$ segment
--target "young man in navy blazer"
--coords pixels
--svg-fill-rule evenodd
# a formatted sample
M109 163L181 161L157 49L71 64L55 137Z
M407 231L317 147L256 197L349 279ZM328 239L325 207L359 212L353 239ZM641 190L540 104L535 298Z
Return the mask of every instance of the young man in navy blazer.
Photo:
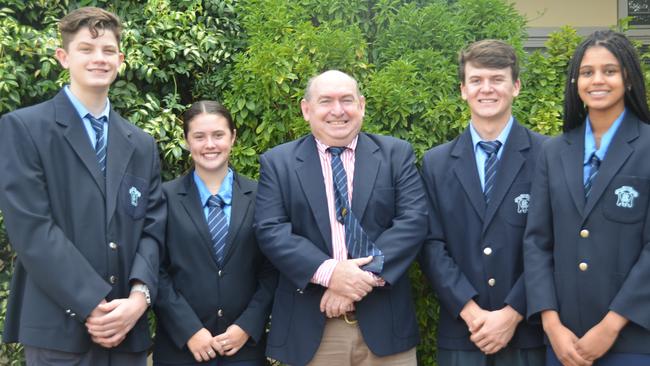
M522 241L530 197L531 173L544 138L520 125L512 116L511 106L520 89L517 58L513 47L501 41L485 40L472 44L460 53L459 62L460 89L463 99L467 101L471 114L468 129L454 140L429 150L424 157L422 170L429 201L429 236L423 247L420 264L441 301L438 335L438 364L442 366L487 365L543 365L544 357L541 328L522 321L527 311L523 277Z
M267 345L267 356L294 365L416 365L415 347L419 338L407 270L419 251L426 234L426 205L420 177L414 165L415 155L407 142L393 138L360 132L366 103L353 77L331 69L311 79L301 104L303 115L310 125L312 134L269 150L260 157L261 168L255 212L256 231L260 247L280 273L272 311L271 328ZM365 249L373 249L373 255L353 250L362 241Z
M70 71L70 82L54 98L37 105L6 114L0 121L0 206L4 216L9 240L17 255L4 328L3 342L19 342L24 346L27 365L146 365L146 350L151 344L145 311L155 295L159 261L159 248L163 240L165 211L160 186L158 153L154 139L112 111L107 95L124 57L119 48L121 22L115 15L98 8L86 7L71 12L59 22L63 47L56 50L56 56L62 66Z

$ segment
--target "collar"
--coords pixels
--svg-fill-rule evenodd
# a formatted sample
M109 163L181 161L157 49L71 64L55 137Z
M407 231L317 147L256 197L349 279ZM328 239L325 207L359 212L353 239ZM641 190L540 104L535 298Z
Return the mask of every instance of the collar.
M508 136L512 128L514 121L513 115L511 115L506 125L502 130L495 140L501 142L501 147L498 154L499 156L504 149ZM476 130L473 126L472 122L470 120L469 128L472 140L474 151L475 154L479 148L480 150L478 143L485 140L482 139Z
M70 90L69 85L65 85L64 90L70 101L74 107L76 111L82 120L84 119L86 115L90 113L94 117L98 119L105 116L107 121L109 120L110 102L108 98L106 100L106 104L104 110L98 116L94 116Z
M612 140L620 126L626 114L626 108L617 118L601 138L600 148L596 150L596 143L589 117L587 115L585 122L585 137L584 144L585 148L584 153L583 164L588 164L592 154L595 152L597 157L602 161L605 157Z
M224 201L225 205L232 205L232 194L233 190L234 174L231 168L228 166L228 173L226 174L217 194ZM205 184L195 171L193 171L193 179L198 191L202 207L205 207L209 198L211 195Z

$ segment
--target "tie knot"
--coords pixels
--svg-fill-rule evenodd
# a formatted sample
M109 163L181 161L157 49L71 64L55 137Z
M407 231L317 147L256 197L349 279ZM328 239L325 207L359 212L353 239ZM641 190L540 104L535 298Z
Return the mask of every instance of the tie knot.
M341 155L346 148L347 147L329 147L328 149L331 154L335 157L337 157Z
M595 152L591 155L590 161L590 165L594 167L599 168L599 167L601 163L601 159L597 156Z
M482 141L478 142L479 146L484 150L486 154L491 155L498 152L498 151L501 146L501 142L497 140L493 141Z
M107 120L106 116L103 116L99 118L96 118L89 113L85 116L90 121L91 125L96 132L99 131L103 131L103 125Z
M222 198L218 195L211 195L209 198L207 203L208 207L218 207L223 208L223 207L225 203Z

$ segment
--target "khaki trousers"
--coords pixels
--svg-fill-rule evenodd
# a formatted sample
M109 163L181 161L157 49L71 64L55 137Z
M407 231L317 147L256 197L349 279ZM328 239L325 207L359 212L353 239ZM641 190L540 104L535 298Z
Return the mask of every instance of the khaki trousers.
M343 317L339 317L326 320L323 336L319 347L314 357L308 365L311 366L333 366L331 365L343 366L417 366L416 349L413 348L404 352L388 356L378 357L371 352L364 341L360 330L358 324L348 324Z

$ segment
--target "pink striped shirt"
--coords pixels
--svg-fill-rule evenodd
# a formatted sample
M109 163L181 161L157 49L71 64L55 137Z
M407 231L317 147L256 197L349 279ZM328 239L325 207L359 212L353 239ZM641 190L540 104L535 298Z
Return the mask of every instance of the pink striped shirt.
M345 230L344 225L338 222L336 218L336 214L331 162L332 154L327 150L329 147L316 139L316 143L321 165L325 185L332 241L333 258L325 261L318 268L311 280L311 282L328 287L332 273L338 261L347 259L348 255L345 240ZM353 139L340 156L347 176L348 198L351 207L352 198L355 156L355 152L358 136Z

